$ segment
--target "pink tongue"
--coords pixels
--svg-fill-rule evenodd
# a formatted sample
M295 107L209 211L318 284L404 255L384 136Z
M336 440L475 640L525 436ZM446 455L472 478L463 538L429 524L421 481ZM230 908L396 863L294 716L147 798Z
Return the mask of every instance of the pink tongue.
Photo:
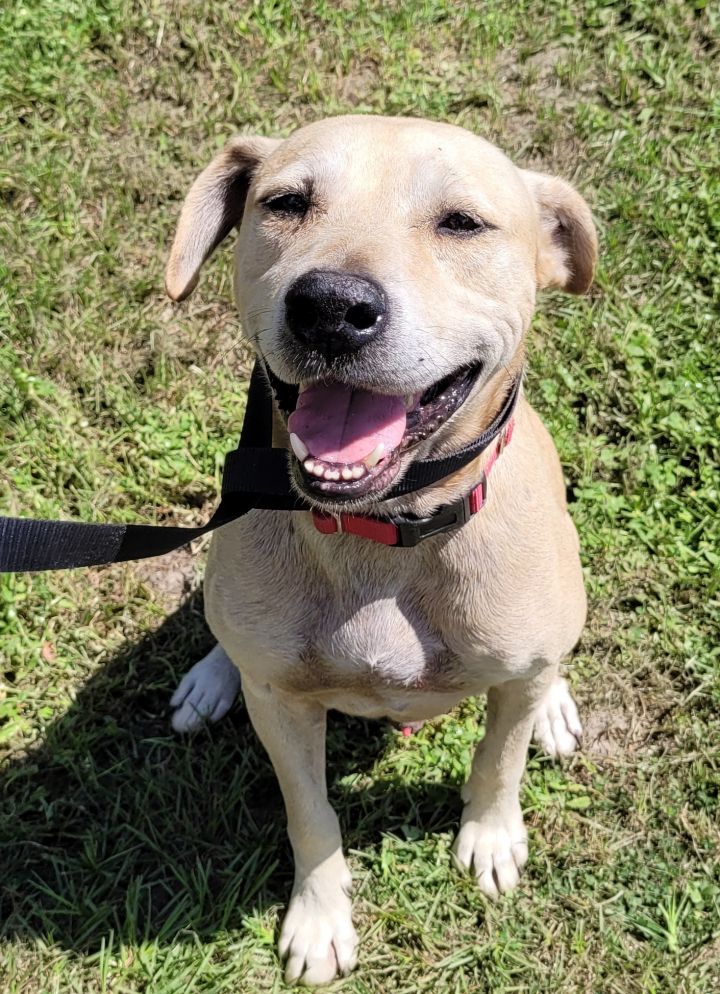
M400 444L406 427L406 407L403 397L378 394L363 390L357 390L337 384L328 385L316 384L302 391L299 396L296 410L290 416L288 424L290 432L295 433L304 443L313 457L332 463L359 463L383 442L386 455Z

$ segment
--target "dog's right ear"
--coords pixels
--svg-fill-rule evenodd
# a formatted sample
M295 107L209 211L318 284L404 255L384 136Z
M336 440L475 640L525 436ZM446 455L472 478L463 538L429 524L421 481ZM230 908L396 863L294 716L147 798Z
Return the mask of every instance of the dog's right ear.
M535 202L540 224L540 240L537 265L537 280L539 288L556 287L575 294L583 294L591 284L598 256L598 239L590 209L581 195L567 182L559 178L528 170L519 170Z
M261 137L242 137L232 140L196 179L184 202L166 270L165 289L172 300L181 301L191 294L197 283L201 266L233 228L241 222L248 191L254 170L266 158L281 144L281 140Z

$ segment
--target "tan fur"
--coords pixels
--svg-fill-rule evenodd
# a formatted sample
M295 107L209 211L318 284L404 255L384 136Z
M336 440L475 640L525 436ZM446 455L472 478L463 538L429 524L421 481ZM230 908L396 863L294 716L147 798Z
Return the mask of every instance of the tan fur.
M557 679L558 662L573 648L585 620L585 601L576 532L567 513L561 468L551 439L524 398L519 399L514 437L493 469L487 506L464 527L407 550L391 549L354 536L322 536L305 513L256 511L221 530L212 543L205 588L208 624L241 674L248 711L277 771L285 799L297 878L280 943L289 979L318 984L354 967L356 949L339 828L325 793L324 728L327 708L405 722L433 717L472 695L489 691L488 729L464 792L466 804L455 852L460 865L473 870L488 895L514 886L527 853L518 793L528 743L538 714L555 729L556 753L573 726L571 698ZM284 348L283 296L295 278L314 267L367 272L386 289L393 304L387 355L367 372L367 386L390 393L420 392L479 353L485 374L456 416L402 462L456 450L492 420L522 359L537 287L557 286L579 293L589 285L598 248L591 216L582 198L566 182L518 169L495 147L459 128L417 120L349 117L317 122L280 143L239 138L206 169L188 196L168 266L168 292L178 300L191 292L203 260L226 231L229 217L241 223L236 249L236 294L245 332L279 377L297 383L291 358ZM425 514L474 487L487 455L428 490L390 502L358 501L358 509L375 514L401 511ZM301 226L262 214L261 198L309 179L316 212ZM438 211L472 209L497 227L472 240L442 239L435 230ZM289 445L284 423L276 418L276 445Z

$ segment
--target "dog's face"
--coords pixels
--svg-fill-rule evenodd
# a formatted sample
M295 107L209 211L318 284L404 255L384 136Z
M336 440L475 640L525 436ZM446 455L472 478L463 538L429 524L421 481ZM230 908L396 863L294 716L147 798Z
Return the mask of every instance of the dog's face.
M517 169L496 147L460 128L418 120L358 116L329 119L302 128L286 140L236 139L198 178L186 201L168 267L166 288L175 300L191 293L201 264L234 225L241 225L236 250L235 288L244 329L269 372L276 400L290 428L295 484L320 504L352 501L358 506L381 499L413 459L426 456L493 376L514 361L531 320L537 287L554 286L582 293L591 281L597 251L595 231L586 202L564 181Z

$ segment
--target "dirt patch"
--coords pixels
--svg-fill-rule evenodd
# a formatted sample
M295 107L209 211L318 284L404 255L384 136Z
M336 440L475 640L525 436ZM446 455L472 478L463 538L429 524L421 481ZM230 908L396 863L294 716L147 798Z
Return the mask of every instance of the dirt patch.
M561 175L571 181L578 180L589 185L590 168L585 158L585 149L575 133L574 110L583 93L595 86L583 73L573 81L566 74L562 75L559 68L571 62L573 54L566 46L560 45L534 53L523 61L514 51L499 52L493 67L502 104L500 144L517 163L526 167Z
M676 735L670 716L680 704L679 698L667 688L648 684L642 690L625 683L615 674L612 681L615 686L595 702L586 701L582 707L583 731L583 750L591 757L599 760L618 761L628 760L636 756L673 752L677 749Z
M585 716L583 724L583 740L584 750L592 757L614 758L631 751L632 727L633 723L630 715L622 708L601 707L593 710Z
M339 83L339 90L342 101L352 107L366 102L377 87L379 82L379 74L377 65L373 62L366 60L350 68L348 72Z
M571 54L567 46L563 45L556 45L541 49L527 58L526 64L535 69L540 77L545 79L550 76L556 65Z

